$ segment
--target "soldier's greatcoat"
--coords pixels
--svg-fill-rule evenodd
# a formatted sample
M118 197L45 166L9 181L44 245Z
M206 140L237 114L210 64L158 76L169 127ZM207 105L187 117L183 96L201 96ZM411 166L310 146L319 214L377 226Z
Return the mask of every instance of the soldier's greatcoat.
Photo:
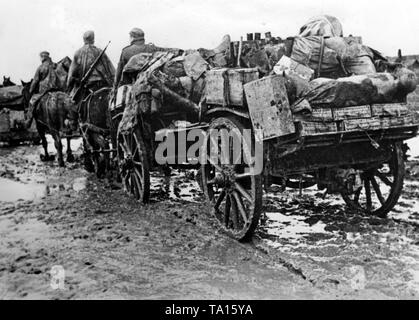
M60 82L58 78L55 70L56 64L52 62L51 58L47 57L37 69L33 80L30 89L30 95L37 94L43 94L48 91L55 90L60 90Z
M127 79L123 78L123 70L125 65L127 64L131 57L141 53L153 53L159 51L163 51L167 49L158 47L152 44L145 44L145 41L142 39L137 39L132 41L130 45L124 48L123 49L119 61L117 68L114 85L114 88L117 88L127 83Z
M73 61L72 62L69 71L67 83L68 88L74 88L87 72L96 59L100 54L102 50L91 44L86 44L75 52ZM88 87L93 83L102 82L104 86L112 86L113 81L115 74L115 68L105 52L88 78L85 85Z

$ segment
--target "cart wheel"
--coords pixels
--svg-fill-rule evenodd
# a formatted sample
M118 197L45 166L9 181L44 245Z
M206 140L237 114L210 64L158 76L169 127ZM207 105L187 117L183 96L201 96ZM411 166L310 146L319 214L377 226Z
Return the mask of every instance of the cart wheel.
M361 175L362 187L353 194L349 194L342 193L343 199L350 208L360 212L385 218L396 204L400 196L403 186L405 171L404 153L400 141L390 145L392 155L390 160L382 165L366 169Z
M223 164L219 161L214 161L208 157L210 163L202 165L202 187L212 212L222 229L230 236L240 241L245 241L251 238L258 224L262 208L262 178L261 174L253 174L254 166L245 164L243 160L241 164ZM229 134L241 136L245 127L240 120L232 116L214 119L211 123L208 131L226 129ZM242 155L254 154L254 141L252 141L252 146L242 142ZM205 143L208 148L212 137L208 133ZM214 144L219 146L220 139L216 140ZM230 158L232 155L232 149L230 148ZM250 123L247 127L251 127ZM219 156L217 160L221 160Z
M118 133L117 149L120 174L126 191L132 194L136 199L142 203L147 203L149 199L150 189L150 180L149 165L145 145L139 130L136 128L131 132Z

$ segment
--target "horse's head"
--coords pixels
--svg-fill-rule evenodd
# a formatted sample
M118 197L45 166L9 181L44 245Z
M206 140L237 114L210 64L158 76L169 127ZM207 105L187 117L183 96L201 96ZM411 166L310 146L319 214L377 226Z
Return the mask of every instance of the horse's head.
M11 81L10 78L11 77L7 77L3 76L3 86L5 87L12 86L17 85Z
M68 72L72 61L67 55L66 57L60 60L57 64L57 65L62 67L64 70L64 71Z
M29 106L30 98L30 87L33 80L32 79L28 82L25 82L21 80L21 82L23 89L22 88L23 103L25 110L27 110Z

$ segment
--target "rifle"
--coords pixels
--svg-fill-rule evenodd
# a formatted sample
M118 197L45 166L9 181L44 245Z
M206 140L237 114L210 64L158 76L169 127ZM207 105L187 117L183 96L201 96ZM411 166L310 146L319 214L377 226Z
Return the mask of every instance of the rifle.
M86 82L98 63L100 61L111 41L109 41L105 48L104 48L92 64L81 80L78 88L72 96L72 100L75 102L79 101L79 98L84 88Z

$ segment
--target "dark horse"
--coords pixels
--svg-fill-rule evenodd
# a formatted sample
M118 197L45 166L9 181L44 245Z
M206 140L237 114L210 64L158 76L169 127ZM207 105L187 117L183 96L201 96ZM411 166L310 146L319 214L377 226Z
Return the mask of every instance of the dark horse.
M11 81L10 78L11 77L7 77L3 76L3 84L0 86L4 87L15 86L16 84Z
M109 170L109 152L103 152L103 150L109 149L109 144L108 140L110 123L110 117L108 109L109 100L110 98L111 88L106 87L93 92L90 92L84 100L80 103L79 114L80 127L83 136L84 150L84 159L85 169L90 172L96 172L96 175L100 178L104 177L105 172Z
M46 134L50 134L53 138L58 157L59 166L63 167L64 164L61 139L63 138L63 134L70 134L78 129L78 117L77 106L73 102L69 95L63 92L57 91L49 92L43 95L38 102L35 110L33 114L37 129L41 139L45 154L40 156L42 161L50 161L55 159L48 154L47 145ZM70 141L71 137L67 136L67 162L74 162L74 157L70 145ZM29 85L25 83L23 93L26 102L29 96Z

